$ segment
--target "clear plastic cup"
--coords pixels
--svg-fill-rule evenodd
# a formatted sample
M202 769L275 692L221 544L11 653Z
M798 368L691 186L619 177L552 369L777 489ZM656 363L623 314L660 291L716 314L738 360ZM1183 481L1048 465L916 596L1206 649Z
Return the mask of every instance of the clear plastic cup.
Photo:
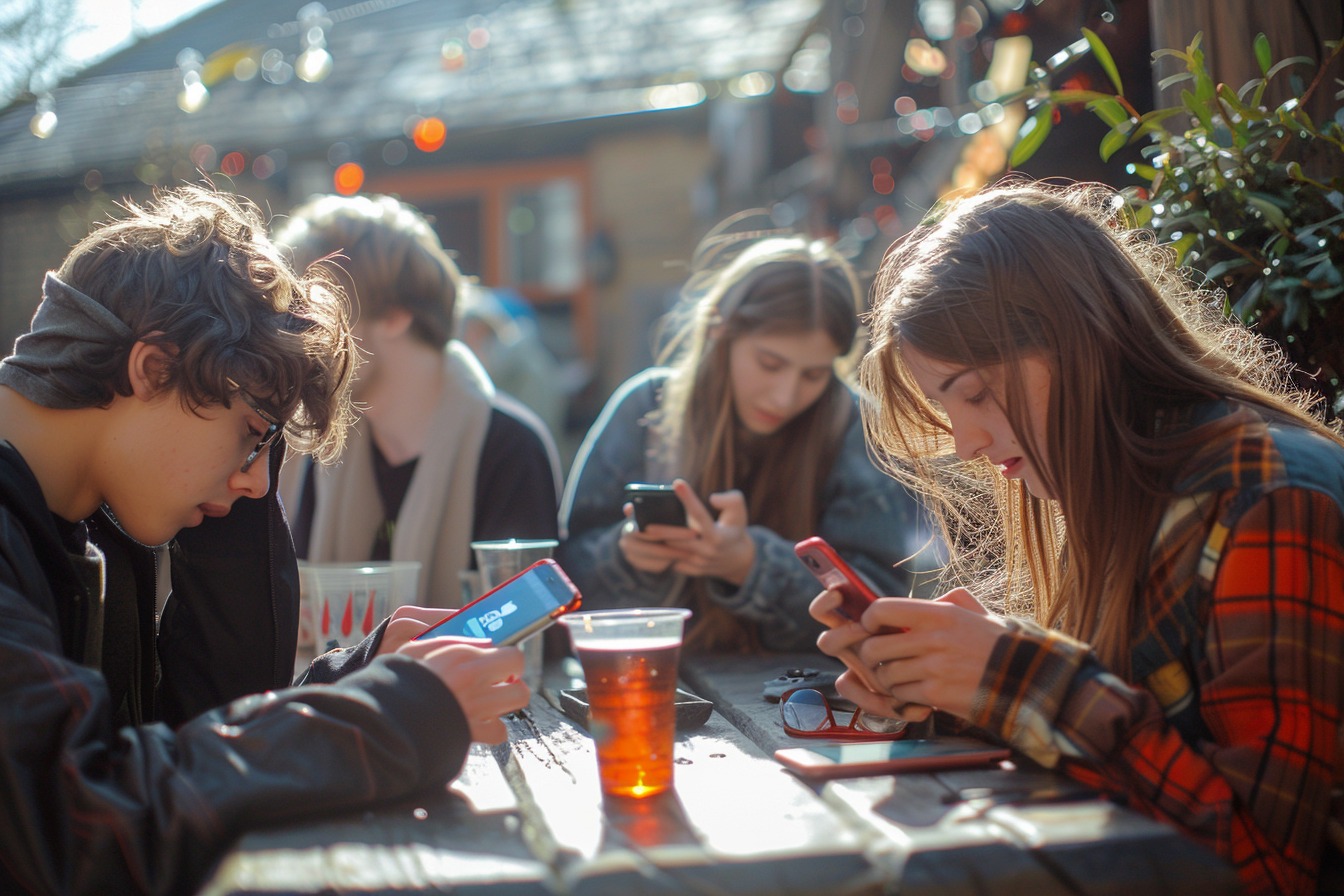
M553 540L528 540L509 539L493 541L479 541L470 543L477 561L481 590L476 596L488 592L540 560L552 558L559 541ZM518 645L525 655L524 681L536 692L541 686L544 660L543 633L538 633L525 639Z
M685 608L642 608L571 613L558 620L567 628L583 668L590 711L590 729L597 746L599 774L603 794L620 797L644 797L667 791L673 784L673 744L676 723L675 704L678 665L684 622L692 613Z
M348 647L359 643L398 607L415 601L421 566L420 561L396 561L384 563L299 563L301 595L299 654L295 664L306 666L311 657L336 647Z

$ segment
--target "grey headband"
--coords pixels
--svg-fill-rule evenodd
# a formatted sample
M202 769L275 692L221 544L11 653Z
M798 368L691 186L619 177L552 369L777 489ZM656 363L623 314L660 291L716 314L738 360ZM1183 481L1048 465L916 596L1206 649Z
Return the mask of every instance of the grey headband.
M81 366L78 362L92 349L102 355L133 343L135 333L108 308L48 272L43 283L43 298L34 315L29 332L16 339L12 355L0 361L0 385L9 386L34 403L53 409L74 409L88 406L87 398L74 394L60 385L61 371L74 370Z

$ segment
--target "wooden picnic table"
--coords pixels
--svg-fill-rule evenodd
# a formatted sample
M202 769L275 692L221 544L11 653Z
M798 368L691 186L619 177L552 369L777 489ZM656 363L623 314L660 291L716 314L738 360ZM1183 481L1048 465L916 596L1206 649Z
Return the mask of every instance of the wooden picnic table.
M675 791L650 799L602 803L594 747L586 732L554 706L556 689L572 685L562 664L548 665L546 685L526 710L508 719L509 741L494 748L475 745L462 774L445 792L338 818L247 834L227 853L201 892L205 896L229 894L458 892L491 896L519 894L937 894L1027 894L1031 896L1128 896L1165 893L1233 894L1242 891L1235 873L1221 859L1171 828L1088 794L1053 773L1018 760L1015 766L841 780L810 787L773 761L773 750L801 743L784 733L777 706L762 698L763 683L790 668L838 669L833 660L820 655L683 657L680 676L688 689L714 702L716 709L705 726L676 738ZM957 799L971 788L988 788L1005 796L1043 792L1066 801L1033 804Z

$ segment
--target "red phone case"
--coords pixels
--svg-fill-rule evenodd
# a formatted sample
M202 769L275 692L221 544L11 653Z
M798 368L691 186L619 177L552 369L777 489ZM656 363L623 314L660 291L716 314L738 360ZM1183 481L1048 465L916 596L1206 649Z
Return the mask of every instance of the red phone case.
M435 628L486 599L516 579L541 566L552 566L553 570L568 587L574 597L571 601L548 614L549 619L555 619L578 608L581 604L581 595L560 566L552 559L546 558L536 562L470 603L448 614L411 640L418 640L430 634Z
M857 621L869 605L879 598L868 585L846 564L823 538L812 537L795 544L795 553L826 589L839 591L843 597L840 611L851 619Z

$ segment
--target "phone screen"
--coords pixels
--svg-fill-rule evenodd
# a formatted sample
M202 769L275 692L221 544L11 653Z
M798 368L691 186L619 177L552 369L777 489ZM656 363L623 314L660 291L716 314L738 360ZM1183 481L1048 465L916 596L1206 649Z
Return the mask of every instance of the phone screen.
M496 644L512 644L519 635L537 627L538 621L547 620L557 610L575 602L576 593L557 565L544 563L526 571L448 619L418 636L416 640L445 636L464 636L489 639Z

